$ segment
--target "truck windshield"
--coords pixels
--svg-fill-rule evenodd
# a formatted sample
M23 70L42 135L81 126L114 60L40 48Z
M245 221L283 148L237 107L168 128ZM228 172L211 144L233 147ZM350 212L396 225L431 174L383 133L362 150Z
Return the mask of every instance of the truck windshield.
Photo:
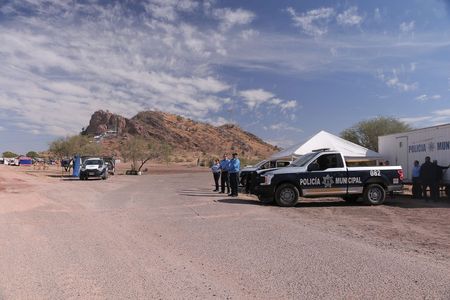
M88 165L97 165L102 166L103 164L104 163L100 160L88 160L83 164Z
M309 153L302 156L289 165L288 167L302 167L304 166L312 160L317 154L318 153L313 152L311 153Z
M255 165L254 166L255 168L259 168L264 165L264 164L268 162L268 160L264 160L259 162Z

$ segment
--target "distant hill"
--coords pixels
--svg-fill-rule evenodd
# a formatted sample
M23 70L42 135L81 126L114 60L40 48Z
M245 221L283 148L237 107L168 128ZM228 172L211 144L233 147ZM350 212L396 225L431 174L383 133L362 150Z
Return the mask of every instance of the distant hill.
M196 121L173 114L156 111L143 111L130 119L107 111L99 110L92 115L88 126L82 133L97 137L109 151L117 153L121 143L131 136L139 136L156 141L167 143L173 147L175 160L182 161L191 161L198 158L218 157L225 152L237 152L243 158L253 160L265 158L278 151L278 148L265 142L254 134L244 131L238 125L226 124L218 127L202 122Z

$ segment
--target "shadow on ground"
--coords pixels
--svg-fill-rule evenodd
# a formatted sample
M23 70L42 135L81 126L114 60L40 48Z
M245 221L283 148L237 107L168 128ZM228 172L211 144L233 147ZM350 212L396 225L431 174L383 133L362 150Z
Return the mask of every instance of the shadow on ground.
M236 204L255 205L263 205L262 203L257 200L246 199L234 198L225 198L227 199L214 200L214 201L219 203Z
M403 208L411 209L424 208L450 208L450 200L447 198L442 198L437 201L430 200L426 201L425 199L415 199L408 196L398 196L400 197L386 199L384 205L387 206Z

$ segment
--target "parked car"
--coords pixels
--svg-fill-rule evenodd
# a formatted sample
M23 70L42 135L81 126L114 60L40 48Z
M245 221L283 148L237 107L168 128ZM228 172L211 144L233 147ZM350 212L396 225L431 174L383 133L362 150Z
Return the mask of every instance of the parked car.
M269 170L286 167L290 165L291 161L283 159L274 159L270 160L264 160L256 164L256 165L243 168L240 173L240 185L244 188L246 193L252 193L254 192L253 188L257 177L258 171L263 170Z
M112 157L103 157L103 159L106 164L107 165L109 174L114 175L115 175L115 159Z
M82 163L79 176L80 180L86 180L90 177L94 177L103 179L104 180L108 178L108 167L107 165L102 158L88 158Z

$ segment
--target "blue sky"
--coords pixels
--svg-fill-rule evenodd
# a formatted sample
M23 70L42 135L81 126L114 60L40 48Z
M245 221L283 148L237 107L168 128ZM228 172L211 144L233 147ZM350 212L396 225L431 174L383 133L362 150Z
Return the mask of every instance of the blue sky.
M271 143L284 147L294 144L322 130L337 134L359 121L379 116L394 116L417 128L450 122L450 1L439 0L357 1L263 1L259 0L239 1L146 0L141 1L69 0L14 0L0 2L0 152L8 150L24 153L30 150L45 150L52 139L77 133L88 124L91 114L100 108L130 117L143 110L159 110L174 113L216 125L235 123Z

